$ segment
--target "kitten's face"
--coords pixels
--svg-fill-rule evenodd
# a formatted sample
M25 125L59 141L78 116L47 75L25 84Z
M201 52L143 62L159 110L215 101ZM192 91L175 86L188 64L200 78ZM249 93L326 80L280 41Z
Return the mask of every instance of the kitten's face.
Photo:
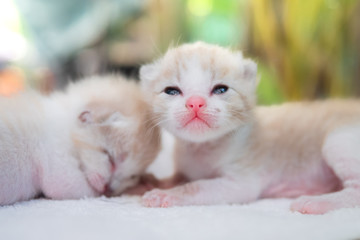
M250 60L244 59L239 51L234 53L226 49L217 46L200 43L185 45L168 51L163 58L152 64L143 66L140 71L142 83L145 92L149 93L158 122L168 130L177 136L188 141L201 142L217 138L237 128L249 120L252 108L255 103L256 73L256 64Z
M159 133L157 128L151 128L151 123L145 120L144 113L131 117L125 117L120 113L113 110L106 111L107 104L100 109L104 110L101 114L85 111L79 116L80 122L80 129L77 136L78 146L80 150L80 156L81 166L86 176L89 183L99 194L118 195L126 189L137 184L141 174L143 174L146 168L155 158L159 149Z

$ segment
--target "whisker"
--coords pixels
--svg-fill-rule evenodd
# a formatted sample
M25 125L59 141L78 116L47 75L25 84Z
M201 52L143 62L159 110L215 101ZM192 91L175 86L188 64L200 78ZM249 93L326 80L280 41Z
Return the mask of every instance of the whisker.
M156 121L154 121L151 127L150 128L146 130L146 133L148 136L153 134L153 132L155 129L156 128L165 123L171 120L164 118L165 119L159 118L155 120L158 120Z

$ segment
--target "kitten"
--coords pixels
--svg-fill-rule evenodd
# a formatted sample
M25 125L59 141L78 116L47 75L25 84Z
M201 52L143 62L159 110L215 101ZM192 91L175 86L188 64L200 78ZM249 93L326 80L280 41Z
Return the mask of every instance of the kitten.
M159 149L159 130L150 119L148 104L142 99L141 91L137 85L118 76L105 76L103 77L94 77L70 84L65 92L56 92L47 97L30 91L11 98L0 97L0 205L9 204L19 201L31 199L41 193L51 199L72 199L97 196L104 194L111 194L115 195L136 184L140 175L156 156Z
M164 57L151 64L143 66L140 71L143 87L153 105L153 110L159 123L166 129L177 137L175 158L178 176L183 176L190 182L167 190L154 189L143 196L143 205L151 207L162 207L188 205L236 203L248 203L261 198L300 197L291 204L291 210L313 214L321 214L337 208L360 206L360 100L340 100L294 103L268 107L255 107L255 96L257 73L257 65L252 61L244 58L240 52L234 52L220 47L199 42L194 44L187 44L168 51Z

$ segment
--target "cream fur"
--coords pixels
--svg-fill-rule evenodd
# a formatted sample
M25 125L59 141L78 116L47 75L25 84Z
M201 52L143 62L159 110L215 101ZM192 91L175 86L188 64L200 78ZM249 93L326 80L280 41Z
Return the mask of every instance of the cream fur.
M296 103L289 103L277 106L265 107L255 107L256 65L253 61L243 58L241 53L199 42L194 44L187 44L168 51L165 56L154 63L142 67L141 72L142 85L146 92L161 125L178 138L175 156L178 174L185 176L191 182L168 190L154 190L146 194L143 199L144 206L163 207L177 205L188 205L250 202L260 198L279 197L302 197L294 201L291 208L296 211L318 214L342 207L360 206L360 156L358 152L360 145L360 100L336 100ZM199 121L192 125L182 125L183 119L194 115L186 106L186 101L192 96L202 96L206 101L206 107L201 110L199 114L208 124ZM229 90L220 95L212 94L212 89L219 84L229 86ZM182 94L174 96L165 93L165 87L178 87ZM304 197L304 195L320 195L312 197Z
M149 119L148 106L142 98L141 92L135 83L129 82L119 76L105 76L85 79L70 85L65 92L56 92L49 96L43 96L35 92L30 91L11 98L0 98L0 169L2 173L0 177L0 204L10 204L18 201L30 199L42 193L47 197L57 199L77 198L97 196L104 193L118 194L126 188L135 185L139 176L152 161L155 157L159 148L159 131Z

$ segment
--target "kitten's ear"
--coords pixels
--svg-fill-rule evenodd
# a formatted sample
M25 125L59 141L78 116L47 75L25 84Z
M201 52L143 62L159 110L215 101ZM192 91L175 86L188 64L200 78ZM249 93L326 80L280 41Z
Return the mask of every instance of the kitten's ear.
M80 114L78 117L78 118L80 121L81 122L85 124L88 124L93 123L93 117L91 113L92 112L85 110L87 111L84 111L81 113Z
M248 79L247 80L256 82L257 74L257 64L253 61L249 59L244 58L242 52L239 51L235 53L237 57L237 58L241 63L241 64L243 67L243 72L242 74L244 79Z
M78 119L79 119L81 123L86 124L105 125L110 125L127 126L129 121L128 119L123 116L120 112L116 112L112 113L107 117L105 119L101 117L97 116L93 116L95 115L90 111L88 110L84 110L78 117Z
M243 64L244 68L243 75L244 79L247 79L256 83L257 77L257 64L253 61L249 59L243 59Z
M258 82L257 73L257 65L253 60L247 59L244 58L241 52L236 52L236 54L243 68L242 74L242 78L253 84L253 86L257 86Z
M146 89L149 85L149 83L155 79L156 79L158 72L158 68L159 64L158 62L154 62L154 63L147 64L142 66L139 73L141 82L141 86Z

